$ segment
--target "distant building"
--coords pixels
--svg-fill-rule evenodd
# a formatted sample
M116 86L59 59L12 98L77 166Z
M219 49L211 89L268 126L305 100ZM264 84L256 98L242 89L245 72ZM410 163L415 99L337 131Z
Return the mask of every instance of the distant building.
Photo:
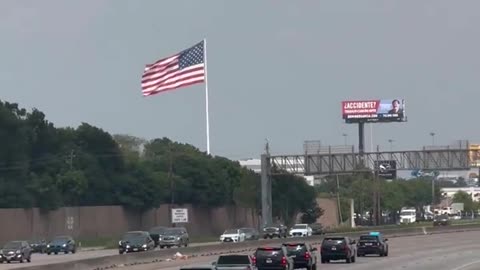
M458 191L462 191L467 193L467 194L471 196L472 200L478 202L480 201L480 187L456 187L454 188L441 188L441 192L444 197L449 198L451 199Z
M261 160L259 159L245 159L243 160L239 160L237 161L241 164L240 165L248 169L252 170L257 173L261 173ZM306 181L310 186L314 186L316 182L314 176L306 176L302 174L295 174L298 176L304 177ZM291 170L287 170L287 171L292 172Z

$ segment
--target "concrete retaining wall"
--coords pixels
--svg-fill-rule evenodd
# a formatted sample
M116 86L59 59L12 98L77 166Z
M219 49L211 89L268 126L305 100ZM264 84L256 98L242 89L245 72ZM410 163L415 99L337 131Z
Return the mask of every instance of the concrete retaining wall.
M39 209L0 209L0 244L10 240L42 238L48 239L56 235L68 234L80 239L88 239L100 237L117 237L126 231L133 230L147 230L153 226L169 224L169 205L163 205L157 209L143 212L129 211L120 206L67 207L53 211L43 212ZM209 208L197 208L187 204L178 208L187 208L189 212L189 223L185 224L191 236L206 236L219 235L224 229L242 226L252 226L256 227L259 223L259 219L254 210L235 207Z

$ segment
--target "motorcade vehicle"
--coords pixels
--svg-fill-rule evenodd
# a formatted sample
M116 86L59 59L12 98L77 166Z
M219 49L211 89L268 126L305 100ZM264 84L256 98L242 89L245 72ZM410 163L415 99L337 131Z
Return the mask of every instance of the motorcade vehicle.
M281 224L276 224L278 225L269 225L262 228L262 237L265 239L269 238L271 239L275 237L278 238L287 238L288 234L287 228L286 226Z
M314 223L309 225L312 230L312 235L321 235L325 234L325 231L322 224L318 223Z
M235 254L233 255L221 255L216 261L212 263L216 270L256 270L257 268L254 264L252 258L248 255Z
M357 257L366 256L364 255L374 254L378 255L382 257L384 256L388 256L389 249L388 244L388 238L384 238L382 234L378 232L371 232L365 235L361 235L357 244Z
M124 234L119 242L118 247L119 254L129 253L134 252L139 252L151 250L155 249L155 242L150 236L149 232L143 231L131 231Z
M291 242L289 243L284 243L283 246L285 246L287 250L287 255L293 258L294 264L294 269L305 268L308 270L316 270L317 264L317 248L313 247L310 243L298 242Z
M31 261L32 250L28 242L24 241L13 241L6 243L0 251L0 262L2 263L7 262L5 263L10 263L13 261L22 263L26 261L30 263Z
M149 230L150 237L151 237L155 244L155 247L159 246L159 240L164 234L167 229L167 227L163 226L156 226L158 227L154 227Z
M405 207L401 209L400 214L400 224L406 224L415 223L416 221L416 209L414 208L407 208Z
M46 253L47 247L47 241L43 239L40 240L38 239L34 240L27 241L32 249L32 253Z
M449 218L450 217L446 214L443 214L435 216L433 222L433 226L446 226L450 225L451 221Z
M160 238L159 239L159 244L160 248L166 248L164 247L170 248L175 246L178 247L187 247L189 244L189 235L185 227L172 227L165 230L164 235Z
M260 247L256 249L252 258L254 264L258 269L279 270L294 270L294 263L293 258L288 256L288 252L285 246L273 247Z
M320 251L321 255L321 263L327 263L333 260L346 260L347 263L354 263L356 260L356 241L348 237L325 237L322 242Z
M240 229L245 235L245 240L258 240L259 238L259 234L258 230L254 228L250 228L246 227L247 228L240 228Z
M289 236L292 237L304 237L311 236L312 234L312 228L307 224L296 224L290 229L289 234Z
M70 236L57 236L50 242L47 245L46 253L50 256L53 252L56 255L61 252L65 254L72 253L72 254L76 253L76 244L74 239Z
M246 240L246 236L244 232L242 230L238 229L227 229L220 237L220 241L223 242L242 242Z

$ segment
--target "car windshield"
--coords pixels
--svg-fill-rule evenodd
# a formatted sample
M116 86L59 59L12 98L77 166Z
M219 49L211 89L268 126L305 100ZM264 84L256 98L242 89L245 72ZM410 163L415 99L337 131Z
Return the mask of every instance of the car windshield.
M307 225L295 225L291 228L294 229L306 229L307 227Z
M52 240L52 244L63 244L67 242L68 242L69 238L63 237L59 237L57 238L56 238Z
M129 233L126 233L123 237L122 239L126 241L128 241L132 239L145 238L144 234L139 232L133 232Z
M136 236L138 237L133 237L126 240L124 241L126 241L130 244L136 245L141 244L145 244L147 241L145 236Z
M282 257L282 249L278 248L273 248L271 249L258 249L256 253L256 257Z
M303 244L287 244L286 246L288 254L288 256L294 255L302 253L305 253L306 249L306 246Z
M150 231L150 233L156 234L160 234L164 233L167 229L167 228L162 227L158 227L156 228L152 228Z
M239 232L235 229L230 229L228 230L227 230L223 233L226 234L236 234Z
M219 265L249 265L250 263L249 256L247 255L223 255L225 256L220 256L217 263Z
M414 216L415 214L415 212L411 211L401 211L400 215L405 216Z
M362 241L377 241L377 236L363 235L362 237L361 235L359 240Z
M169 229L165 230L165 235L181 235L182 233L182 229Z
M326 246L339 245L344 244L345 242L345 238L325 238L322 243L322 245Z
M4 247L4 249L19 249L21 246L21 242L15 241L7 243Z

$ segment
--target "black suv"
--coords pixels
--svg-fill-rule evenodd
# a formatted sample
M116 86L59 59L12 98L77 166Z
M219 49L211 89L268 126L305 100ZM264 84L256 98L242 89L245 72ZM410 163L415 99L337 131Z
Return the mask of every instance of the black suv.
M301 268L305 268L308 270L316 270L317 257L316 253L317 249L313 247L308 243L284 243L283 246L285 246L287 250L287 255L293 258L294 264L294 269Z
M139 231L132 231L124 234L123 238L119 242L118 250L119 248L119 254L127 253L132 252L139 252L143 251L152 250L155 248L155 242L151 238L149 232Z
M32 250L29 244L25 241L12 241L8 243L2 248L0 255L0 262L2 263L4 262L11 263L11 261L15 261L23 263L26 259L27 262L31 262L31 258Z
M322 242L321 249L321 263L327 263L331 260L346 260L347 263L354 263L356 259L356 241L351 239L348 237L325 237Z
M444 215L439 215L435 216L433 222L433 226L446 226L450 225L450 221L448 215L442 214Z
M159 240L165 233L165 231L169 228L162 226L159 226L151 228L149 232L150 236L155 243L155 247L158 246L159 246Z
M261 247L256 250L252 259L254 263L258 270L266 269L271 270L294 270L294 263L292 258L288 256L288 252L285 246L280 247Z
M57 254L60 252L66 253L67 255L70 251L73 255L76 251L76 244L73 238L69 236L56 236L47 246L46 252L49 256L52 253Z
M287 238L287 234L288 234L286 226L279 224L281 225L271 225L263 227L262 231L262 235L264 239L270 238L271 239L275 237L282 238Z
M357 249L357 256L359 257L364 256L370 254L377 254L380 256L388 256L388 242L387 244L388 239L387 238L383 238L381 234L376 234L374 235L370 234L368 235L361 235L358 242Z

